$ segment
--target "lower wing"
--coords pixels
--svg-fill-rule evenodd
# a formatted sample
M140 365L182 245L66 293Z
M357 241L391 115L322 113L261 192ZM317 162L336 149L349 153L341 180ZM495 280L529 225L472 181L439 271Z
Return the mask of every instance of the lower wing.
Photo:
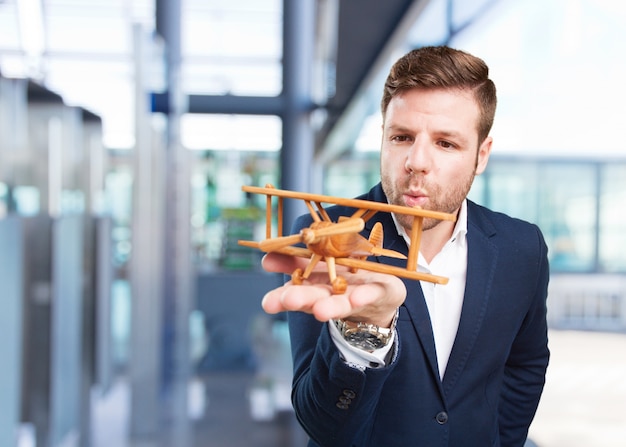
M421 272L411 271L405 268L393 266L376 262L351 258L335 258L336 265L342 265L348 267L387 274L393 275L399 277L415 280L422 280L438 284L444 285L448 283L448 278ZM309 249L300 247L287 246L272 251L278 253L306 258L310 258L313 254ZM239 241L240 245L259 249L259 242L249 241Z

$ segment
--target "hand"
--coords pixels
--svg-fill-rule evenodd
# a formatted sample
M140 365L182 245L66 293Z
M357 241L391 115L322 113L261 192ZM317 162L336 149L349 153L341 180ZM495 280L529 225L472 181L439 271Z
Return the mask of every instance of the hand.
M282 286L267 292L262 301L262 307L266 312L271 314L287 311L300 311L311 314L319 321L327 321L331 319L342 319L375 324L381 327L389 327L397 308L405 301L406 289L403 282L395 276L367 271L351 273L347 269L337 266L337 274L343 276L348 281L348 288L344 294L333 294L325 264L320 262L308 279L301 285L293 285L290 281ZM290 274L297 268L305 268L308 261L304 259L275 253L269 253L263 257L262 265L266 271Z

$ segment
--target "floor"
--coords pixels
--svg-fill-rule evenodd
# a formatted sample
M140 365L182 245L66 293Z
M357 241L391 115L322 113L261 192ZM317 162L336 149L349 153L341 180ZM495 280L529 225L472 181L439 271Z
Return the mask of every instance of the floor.
M551 351L551 360L546 379L546 386L534 421L529 434L539 447L626 447L626 333L609 333L551 330L549 336L549 343Z
M258 409L254 411L255 417L251 408L251 378L245 374L222 374L213 375L206 378L206 392L209 400L204 417L196 423L194 432L195 446L228 447L306 447L307 439L296 421L293 411L283 410L273 413ZM256 404L262 406L263 402Z
M619 334L553 330L549 333L552 356L545 390L537 414L530 431L531 445L539 447L623 447L626 436L626 349L626 334ZM192 387L190 395L191 432L186 441L142 440L127 441L127 411L128 389L122 380L118 383L106 399L99 402L94 411L93 438L96 447L306 447L306 437L296 422L292 411L281 409L275 412L267 409L267 393L260 393L253 375L245 372L216 372L205 376Z
M281 409L268 410L265 402L259 402L253 410L251 403L251 397L255 390L255 377L249 372L230 372L213 373L205 376L192 387L189 397L191 422L190 432L186 433L183 440L169 433L157 439L128 439L128 412L129 390L123 379L117 383L105 400L101 400L94 412L93 439L93 447L299 447L306 447L308 439L296 421L293 411Z

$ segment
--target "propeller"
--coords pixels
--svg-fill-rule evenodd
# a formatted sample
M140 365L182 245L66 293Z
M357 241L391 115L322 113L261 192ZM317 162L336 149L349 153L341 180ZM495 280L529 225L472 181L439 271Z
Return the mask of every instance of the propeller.
M302 237L301 234L294 234L294 235L279 237L271 239L265 239L259 243L259 249L266 252L271 252L281 248L301 242Z

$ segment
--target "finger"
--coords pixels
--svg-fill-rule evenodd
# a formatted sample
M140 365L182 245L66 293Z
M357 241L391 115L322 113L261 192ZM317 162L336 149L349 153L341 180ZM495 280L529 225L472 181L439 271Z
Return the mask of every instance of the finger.
M346 295L333 295L331 289L328 285L318 285L307 283L300 285L292 285L288 282L287 285L273 290L267 293L263 298L262 305L265 311L269 313L276 313L284 311L298 311L311 314L318 320L323 322L342 317L351 313L350 301Z
M318 285L307 282L303 284L299 285L292 285L284 287L279 298L283 307L288 310L295 311L301 311L310 313L315 303L322 299L327 298L331 295L331 290L326 284Z
M262 300L262 306L265 311L272 314L287 311L299 311L311 313L311 306L321 297L330 295L330 289L324 285L315 285L307 281L301 285L294 285L290 282L285 283L285 285L269 291L265 294Z
M282 303L280 298L284 290L284 286L281 286L266 293L263 298L261 304L264 311L270 314L275 314L286 311Z
M386 296L386 289L384 285L380 283L368 283L366 284L362 284L352 289L349 298L352 305L355 309L359 309L376 302L380 300Z
M406 288L402 280L396 277L387 275L378 275L375 277L369 277L367 281L359 286L354 288L350 296L350 300L353 308L361 308L376 303L381 303L387 306L398 307L402 304L406 296Z
M290 274L297 268L301 268L301 260L292 256L291 256L273 252L263 256L262 261L262 265L263 269L269 272L287 273Z
M324 322L334 319L344 318L349 315L352 314L353 310L350 300L346 294L340 295L330 295L320 298L313 304L311 312L317 320Z

